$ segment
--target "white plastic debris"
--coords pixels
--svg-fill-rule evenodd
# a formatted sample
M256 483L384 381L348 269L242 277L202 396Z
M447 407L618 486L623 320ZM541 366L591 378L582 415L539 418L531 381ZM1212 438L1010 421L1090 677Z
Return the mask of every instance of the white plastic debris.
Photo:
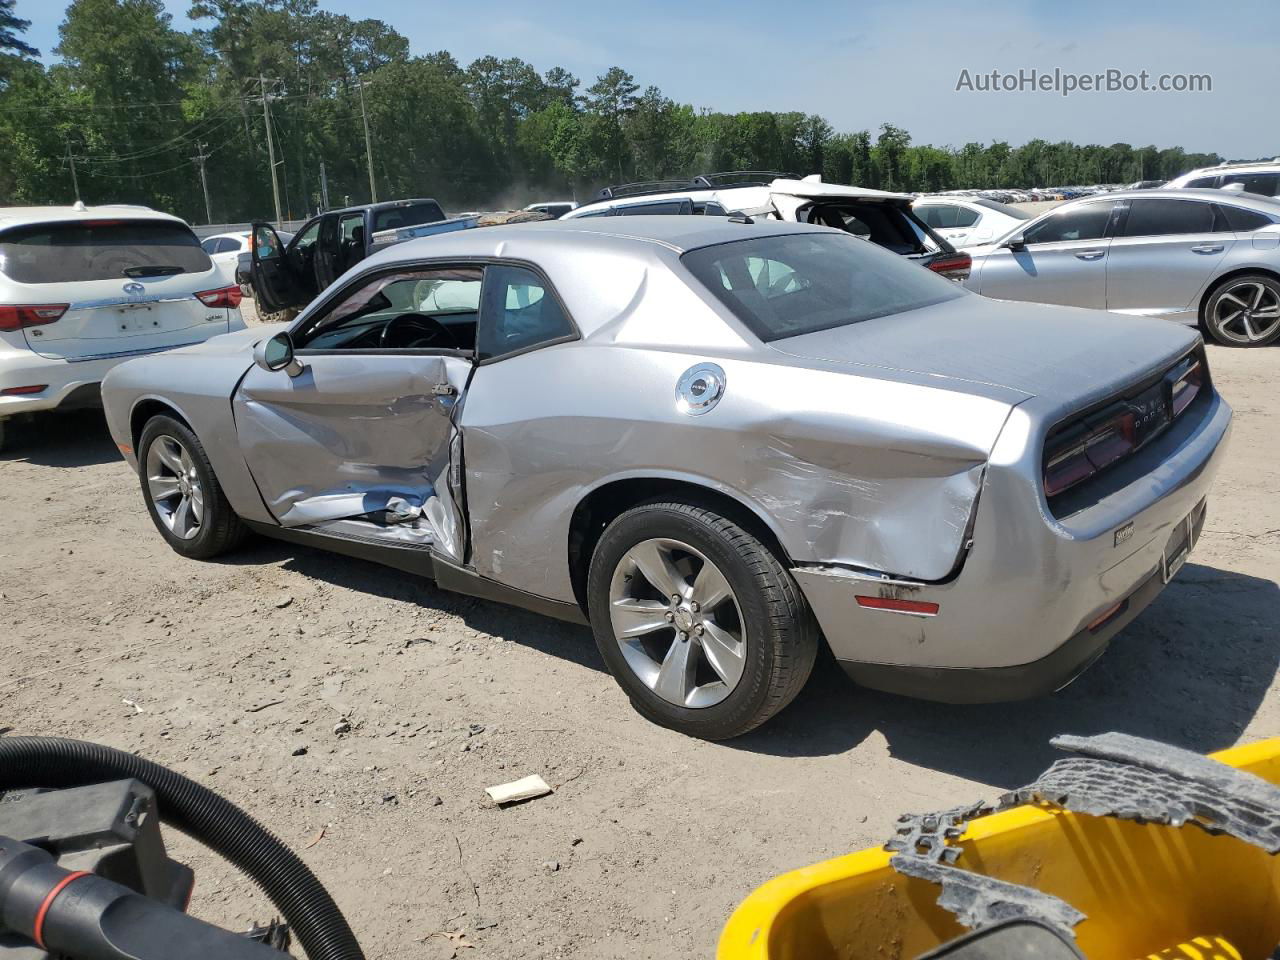
M503 805L528 800L547 795L553 792L541 776L534 774L512 782L486 788L486 792L496 804Z

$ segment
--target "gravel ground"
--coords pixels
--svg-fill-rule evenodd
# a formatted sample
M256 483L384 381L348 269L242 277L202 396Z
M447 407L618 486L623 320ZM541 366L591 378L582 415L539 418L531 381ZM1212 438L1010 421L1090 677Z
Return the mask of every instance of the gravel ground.
M758 884L783 871L886 839L896 815L985 798L1030 779L1053 758L1046 740L1055 733L1122 730L1205 751L1279 734L1280 508L1276 482L1277 350L1209 350L1215 374L1238 419L1200 546L1173 584L1083 679L1055 696L1024 704L978 707L935 706L856 689L831 669L819 673L794 704L765 728L726 745L690 740L642 722L604 671L587 630L442 592L408 574L262 539L221 563L185 561L166 548L143 510L136 478L119 459L97 413L58 415L19 428L0 460L0 733L61 735L105 742L172 766L243 805L293 846L329 886L372 957L708 957L731 909ZM194 912L236 928L271 916L270 904L227 867L175 833L170 846L198 870ZM483 787L538 772L556 789L553 795L501 811L488 805Z

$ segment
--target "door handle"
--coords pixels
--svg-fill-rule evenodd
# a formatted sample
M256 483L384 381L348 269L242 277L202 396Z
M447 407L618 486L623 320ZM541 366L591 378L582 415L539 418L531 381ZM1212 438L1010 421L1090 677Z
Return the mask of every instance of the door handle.
M1097 260L1105 256L1106 251L1102 249L1081 250L1075 254L1077 259L1089 261Z
M1205 254L1218 253L1224 251L1224 245L1215 243L1198 244L1191 248L1192 252L1200 254Z

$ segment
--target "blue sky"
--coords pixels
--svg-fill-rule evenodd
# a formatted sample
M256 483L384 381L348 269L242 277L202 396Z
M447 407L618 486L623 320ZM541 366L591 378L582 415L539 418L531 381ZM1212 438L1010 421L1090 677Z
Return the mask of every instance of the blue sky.
M1009 0L979 3L932 0L792 2L758 0L628 3L628 14L612 15L608 4L583 0L321 0L332 11L385 20L410 39L414 54L447 48L464 64L485 53L525 58L541 70L561 64L589 82L614 63L631 71L642 85L655 84L674 99L720 110L798 110L823 114L838 130L871 129L886 121L908 128L917 142L947 144L1003 139L1015 144L1037 137L1085 142L1173 145L1222 153L1230 158L1280 155L1280 133L1274 101L1280 82L1280 5L1273 0L1136 2ZM989 93L955 91L960 74L1031 69L1087 73L1115 70L1212 75L1210 93L1079 93L1067 98L1047 92ZM18 0L16 13L34 22L27 38L51 60L65 4ZM178 26L186 27L187 0L167 0Z

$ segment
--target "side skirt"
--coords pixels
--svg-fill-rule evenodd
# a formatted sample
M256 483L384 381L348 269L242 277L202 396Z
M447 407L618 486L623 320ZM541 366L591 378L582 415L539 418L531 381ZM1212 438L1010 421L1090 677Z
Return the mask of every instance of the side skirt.
M480 576L467 567L459 566L423 547L386 544L338 537L265 523L245 520L245 524L255 532L270 538L366 560L433 580L441 589L522 608L549 617L581 625L588 625L589 621L577 604L553 600L519 590Z

